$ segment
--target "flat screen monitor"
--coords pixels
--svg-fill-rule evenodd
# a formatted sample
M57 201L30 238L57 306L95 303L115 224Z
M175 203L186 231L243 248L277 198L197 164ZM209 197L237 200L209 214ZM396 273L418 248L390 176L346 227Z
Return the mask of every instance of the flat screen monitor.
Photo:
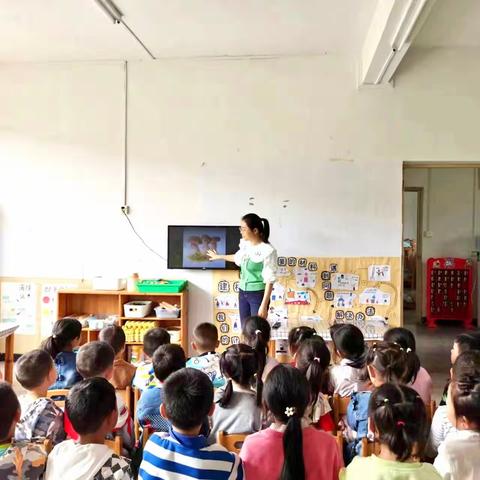
M226 255L234 254L238 249L241 236L238 226L168 226L168 269L227 269L231 270L239 268L234 263L221 260L210 261L206 254L208 250L214 250L221 255Z

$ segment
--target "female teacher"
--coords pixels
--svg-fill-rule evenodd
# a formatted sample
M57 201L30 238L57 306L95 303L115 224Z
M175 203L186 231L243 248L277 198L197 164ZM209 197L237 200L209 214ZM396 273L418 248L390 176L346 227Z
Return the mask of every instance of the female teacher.
M268 314L269 303L273 285L276 279L277 257L276 251L269 241L270 226L268 220L253 213L250 213L242 217L240 227L241 237L239 249L234 255L219 255L213 250L206 252L211 260L222 260L234 262L240 267L239 302L239 308L242 330L245 323L246 318L252 315L258 315L266 319Z

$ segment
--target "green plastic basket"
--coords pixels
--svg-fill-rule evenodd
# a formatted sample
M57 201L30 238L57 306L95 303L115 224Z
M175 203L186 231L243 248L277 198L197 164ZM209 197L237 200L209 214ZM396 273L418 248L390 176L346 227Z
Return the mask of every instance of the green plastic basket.
M137 288L139 292L146 293L177 293L181 292L186 288L187 284L187 280L144 280L137 282Z

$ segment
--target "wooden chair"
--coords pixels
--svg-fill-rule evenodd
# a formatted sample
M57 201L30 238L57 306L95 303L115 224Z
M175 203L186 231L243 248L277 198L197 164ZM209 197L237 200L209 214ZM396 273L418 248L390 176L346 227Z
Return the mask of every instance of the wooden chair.
M429 423L431 423L435 412L437 408L437 406L435 400L431 400L430 404L428 405L426 405L426 412Z
M142 429L142 447L145 448L145 446L150 437L154 432L154 430L150 428L146 427Z
M350 397L342 397L337 394L334 394L332 403L333 413L334 428L335 428L334 432L336 435L338 429L338 425L343 416L345 416L347 412L348 406L350 402Z
M134 403L133 394L133 390L131 386L128 386L124 389L120 389L116 390L116 392L123 400L133 419L132 406Z
M241 448L248 434L228 434L220 430L217 435L217 442L231 452L240 453Z
M134 428L135 442L138 442L140 437L140 425L138 421L137 414L137 407L141 394L141 390L137 388L133 388L133 411L131 411L131 414L134 420Z
M120 456L122 456L122 449L123 445L122 438L120 435L114 435L114 436L113 440L107 439L106 438L104 444L114 451L114 453Z
M371 442L366 438L368 437L363 437L361 443L361 456L363 457L367 457L372 455L373 454L378 455L380 451L380 443L376 441L372 442Z
M56 389L54 390L48 390L47 394L48 398L58 397L62 397L62 399L60 400L54 400L55 404L60 408L63 410L65 407L65 400L68 395L69 391L69 389Z
M343 433L339 431L338 431L336 435L335 436L336 441L341 457L342 458L343 458L344 440Z
M53 448L52 440L47 438L46 438L43 443L44 448L47 455L49 455Z

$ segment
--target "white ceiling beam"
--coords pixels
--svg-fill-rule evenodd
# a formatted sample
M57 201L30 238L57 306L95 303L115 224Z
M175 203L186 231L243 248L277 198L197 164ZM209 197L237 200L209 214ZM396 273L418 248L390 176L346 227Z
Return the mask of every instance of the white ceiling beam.
M436 0L380 0L372 19L362 50L359 81L360 86L389 84L394 74L411 45L414 38L421 28Z

